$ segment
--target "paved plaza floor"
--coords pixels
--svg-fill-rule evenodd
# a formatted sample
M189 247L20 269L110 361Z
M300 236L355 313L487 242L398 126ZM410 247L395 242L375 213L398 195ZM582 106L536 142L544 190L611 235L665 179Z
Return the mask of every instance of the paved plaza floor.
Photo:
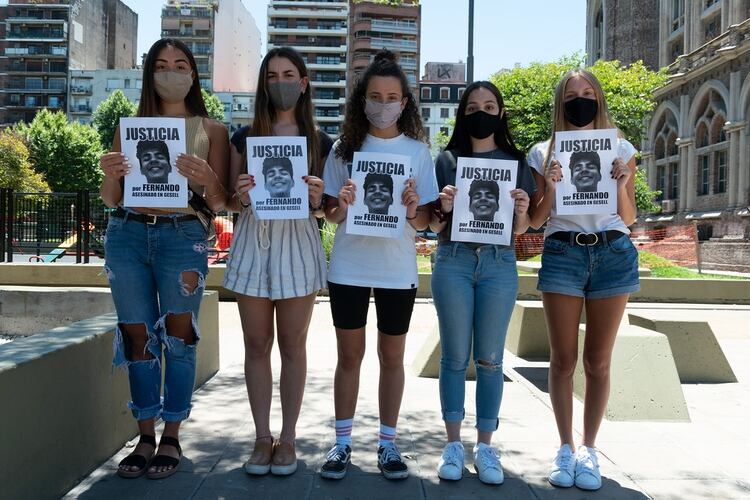
M353 436L353 461L346 478L340 481L323 480L317 473L334 438L332 387L337 348L327 299L321 298L315 307L308 342L308 382L298 428L297 450L300 463L297 473L289 477L250 477L241 468L250 453L254 431L244 383L242 334L235 302L220 303L221 370L195 394L193 413L180 432L184 458L177 474L165 480L124 480L115 475L117 463L132 450L132 442L75 487L66 498L101 499L145 498L154 499L481 499L485 498L532 499L731 499L750 498L750 306L723 306L631 304L629 309L667 308L679 316L709 321L740 382L728 384L682 384L691 422L603 422L598 441L603 487L597 492L553 488L545 478L559 441L545 383L548 364L518 359L506 351L504 371L506 375L500 425L493 444L499 448L506 479L502 486L483 485L474 473L470 450L474 441L474 382L467 382L466 401L467 420L463 433L467 468L461 481L448 483L437 478L436 467L445 439L441 418L437 379L419 378L409 366L437 321L432 302L418 299L407 340L405 389L397 442L409 465L410 478L396 482L383 479L376 467L378 362L376 352L374 307L370 308L367 346ZM280 429L280 408L276 386L271 428L276 434ZM582 405L576 400L574 423L580 440ZM273 356L276 381L280 364L276 348Z

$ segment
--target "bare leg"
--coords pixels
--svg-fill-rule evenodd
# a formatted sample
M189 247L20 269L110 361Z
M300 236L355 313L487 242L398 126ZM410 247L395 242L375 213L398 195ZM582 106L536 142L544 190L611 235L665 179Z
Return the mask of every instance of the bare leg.
M406 335L387 335L379 332L378 339L378 352L380 364L379 397L380 421L389 427L396 427L400 410L404 387L404 370L403 363Z
M583 359L586 382L584 408L584 423L583 444L590 447L594 447L597 434L605 411L610 389L610 370L612 353L617 333L628 299L628 294L602 299L586 299L587 320L583 354Z
M274 337L273 314L273 303L270 299L246 296L237 294L237 299L244 337L245 353L245 379L248 396L255 426L256 438L266 438L271 436L270 425L270 412L272 389L272 376L270 356Z
M365 351L365 327L357 329L344 329L336 328L338 357L334 380L334 391L335 419L340 420L353 418L356 410L359 386L361 364Z
M580 297L546 292L542 294L550 347L549 393L559 433L561 444L568 444L575 449L572 429L573 397L572 380L577 360L578 327L584 300Z
M306 376L306 339L316 293L307 296L289 299L279 300L275 302L277 312L276 317L278 333L278 340L282 364L281 369L280 388L283 422L280 441L294 444L296 425L300 411L304 392Z

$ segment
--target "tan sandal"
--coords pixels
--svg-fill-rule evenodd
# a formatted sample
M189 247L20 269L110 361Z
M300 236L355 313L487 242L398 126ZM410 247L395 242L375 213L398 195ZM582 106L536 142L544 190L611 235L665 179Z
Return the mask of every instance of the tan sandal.
M271 438L270 442L262 438L256 439L255 442L253 451L250 457L244 464L244 469L247 474L254 475L263 475L268 473L271 469L271 464L274 448L274 441L272 436L266 436Z
M294 444L277 440L274 447L272 460L271 463L271 473L275 475L280 475L284 476L293 474L297 469L297 459Z

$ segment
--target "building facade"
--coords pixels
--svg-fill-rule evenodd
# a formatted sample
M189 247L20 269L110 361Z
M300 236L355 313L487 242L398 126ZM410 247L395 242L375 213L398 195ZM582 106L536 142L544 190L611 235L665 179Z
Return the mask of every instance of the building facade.
M215 95L219 98L224 109L225 118L223 123L228 127L230 135L243 126L247 125L251 125L254 118L255 93L243 92L217 92Z
M332 136L336 136L340 134L346 100L347 43L349 3L345 1L270 0L268 8L268 49L283 46L291 46L300 53L306 64L308 70L315 116L322 130Z
M352 89L358 77L371 62L375 53L382 49L387 49L396 54L400 65L404 71L412 91L418 99L417 94L419 83L421 10L420 4L407 1L398 7L368 1L356 3L351 2L349 14L349 48L347 57L348 65L347 77L349 90Z
M586 42L587 64L592 65L597 59L618 60L625 64L630 64L641 59L646 66L656 71L660 66L658 46L659 40L659 18L653 14L659 9L659 0L587 0L587 31Z
M661 191L661 213L645 217L647 228L697 223L700 240L733 240L750 238L750 98L750 0L660 0L658 13L659 25L658 45L660 65L667 66L670 78L666 84L655 91L656 108L652 114L642 146L642 165L646 169L650 186Z
M466 63L450 63L428 62L425 66L425 73L419 83L419 107L425 129L426 134L431 144L435 144L437 135L441 133L449 137L452 132L452 121L455 117L460 100L466 87Z
M68 84L68 73L70 69L131 68L135 66L137 39L137 15L119 0L46 0L42 3L32 0L12 0L5 6L0 7L0 126L7 126L20 121L30 122L37 112L43 108L67 110L69 101Z
M116 90L121 90L127 98L137 106L140 102L142 83L142 69L101 69L99 70L70 70L69 81L69 101L68 114L71 120L75 120L81 123L91 123L93 113L101 102L105 100Z

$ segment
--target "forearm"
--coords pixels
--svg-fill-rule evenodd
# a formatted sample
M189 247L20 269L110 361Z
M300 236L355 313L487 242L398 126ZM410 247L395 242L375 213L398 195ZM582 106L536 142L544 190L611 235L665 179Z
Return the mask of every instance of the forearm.
M107 207L114 208L121 202L123 194L122 188L119 179L115 179L105 176L100 189L100 193L102 200Z
M548 219L551 212L552 201L553 201L555 194L554 192L545 192L544 196L539 202L537 206L530 205L528 219L529 217L529 226L535 229L539 229Z
M340 224L346 219L347 211L346 209L342 209L338 204L338 198L331 198L330 202L325 210L325 217L327 221L333 224Z
M631 193L627 186L624 186L618 189L618 214L625 224L628 226L632 225L635 221L637 212L634 199L634 193Z
M514 234L522 234L526 232L530 225L530 218L528 212L526 212L520 215L516 214L514 217Z
M213 186L207 186L206 188L204 197L209 208L214 211L217 212L227 208L228 200L227 192L218 180Z
M426 230L429 225L431 214L431 210L429 210L429 205L424 205L417 208L415 218L410 220L407 215L407 221L418 231Z

